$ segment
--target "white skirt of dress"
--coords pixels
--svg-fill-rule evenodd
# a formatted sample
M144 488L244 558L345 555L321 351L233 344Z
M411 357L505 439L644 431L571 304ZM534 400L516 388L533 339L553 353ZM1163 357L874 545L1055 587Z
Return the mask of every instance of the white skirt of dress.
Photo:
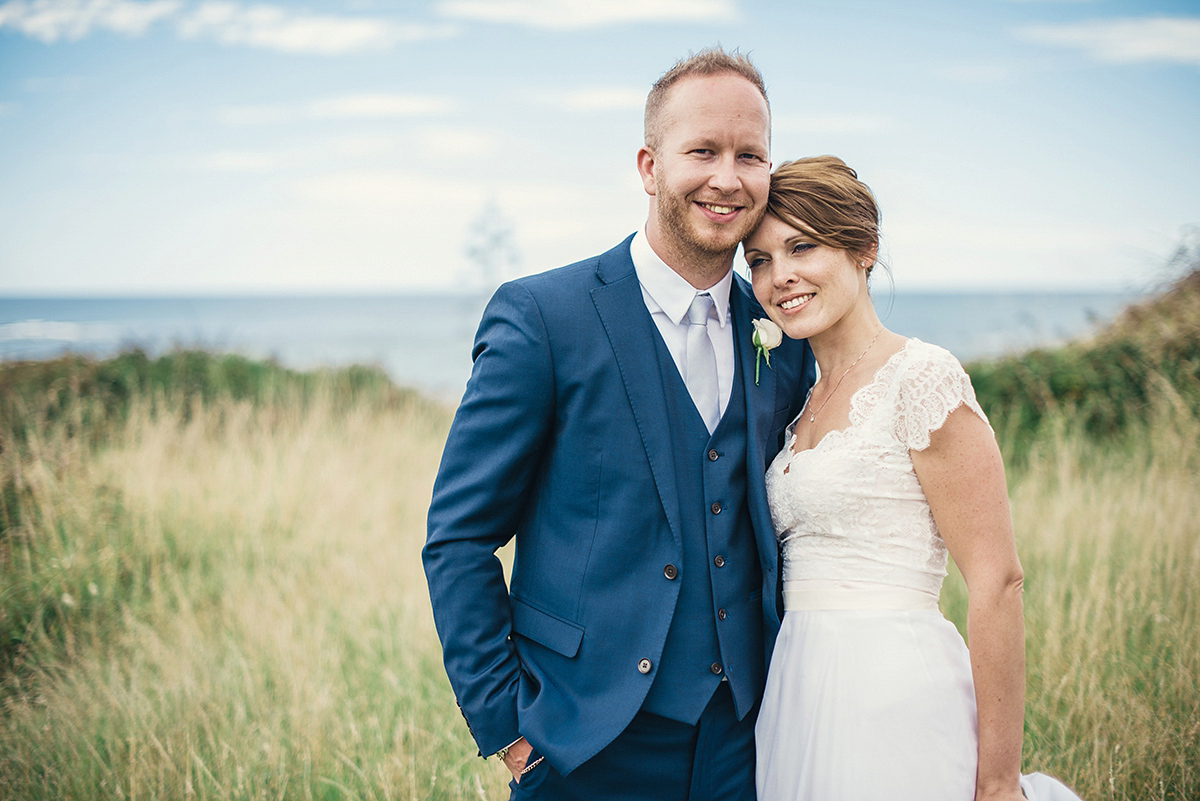
M876 610L872 609L788 610L775 647L756 729L758 801L973 801L977 756L976 708L968 650L956 628L935 609Z

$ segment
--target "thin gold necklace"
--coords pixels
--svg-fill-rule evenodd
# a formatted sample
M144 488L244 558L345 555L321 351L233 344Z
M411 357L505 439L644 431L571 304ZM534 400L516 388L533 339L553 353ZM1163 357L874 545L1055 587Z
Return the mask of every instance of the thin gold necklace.
M870 350L878 339L883 330L882 326L865 350L860 355L845 371L831 390L827 395L821 406L810 414L810 423L815 421L816 414L820 412L836 392L842 382L848 374Z

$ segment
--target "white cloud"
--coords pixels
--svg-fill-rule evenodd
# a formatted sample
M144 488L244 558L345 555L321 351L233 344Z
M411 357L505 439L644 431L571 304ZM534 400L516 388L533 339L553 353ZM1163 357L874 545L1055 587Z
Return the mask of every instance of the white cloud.
M1102 225L1068 224L1061 221L1040 224L1022 223L995 224L951 220L942 215L934 216L896 212L888 223L888 228L896 231L892 238L902 238L908 244L944 248L962 253L982 250L1029 254L1063 252L1075 253L1101 251L1118 247L1122 234Z
M28 36L49 44L64 39L73 41L81 39L96 30L104 30L128 36L142 35L154 22L177 13L183 4L177 0L155 0L151 2L133 2L129 0L34 0L30 3L16 0L0 6L0 28L10 27Z
M466 178L442 173L430 175L376 169L334 172L300 179L290 185L299 203L295 210L310 222L292 227L307 232L303 249L295 258L309 261L328 250L328 263L344 262L346 251L364 247L364 258L378 261L381 272L407 285L453 286L453 276L468 265L461 249L469 228L483 204L493 201L512 222L523 273L549 269L607 249L635 230L645 218L645 196L627 191L625 179L598 186L582 186L554 181L498 182L482 174Z
M458 181L442 180L420 175L373 170L335 172L299 180L293 186L299 196L324 208L350 207L360 209L380 209L386 207L391 211L395 207L414 203L415 199L425 197L441 197L446 195L477 200L483 197L483 189L475 184Z
M217 112L217 121L223 124L236 127L247 126L257 126L283 124L293 121L300 116L298 107L281 104L261 104L259 105L246 105L230 106L222 108Z
M448 35L452 30L444 26L400 25L378 18L354 18L330 15L294 14L280 6L264 5L246 6L230 2L204 2L179 20L178 33L185 38L211 38L225 45L243 45L293 53L333 55L354 51L385 48L397 43Z
M777 133L816 134L869 134L881 132L894 128L894 122L886 116L864 113L826 113L801 116L793 114L775 118L772 123L773 130Z
M455 110L459 106L455 99L446 96L387 93L374 93L325 98L294 104L271 104L230 106L217 111L217 121L229 126L246 127L286 124L302 119L329 120L347 119L354 120L391 119L438 116Z
M986 225L951 220L946 214L892 214L885 235L897 282L909 289L922 287L993 289L999 287L1038 289L1081 287L1104 289L1119 287L1132 277L1128 255L1130 243L1141 235L1134 229L1122 231L1099 225L1064 222L1041 225L1019 223Z
M64 76L37 76L26 79L23 84L24 91L34 93L67 93L79 91L84 88L88 81L82 76L62 75Z
M204 161L207 168L218 171L240 173L262 173L274 171L284 165L286 159L284 155L279 153L247 151L223 151L208 155Z
M646 90L637 88L617 87L595 87L564 94L559 99L561 105L569 109L584 111L609 111L614 110L643 109L646 99Z
M992 63L963 63L950 64L941 70L941 74L948 79L960 83L972 85L990 85L1007 83L1017 74L1017 70L1011 65Z
M315 101L306 108L306 115L315 118L372 119L390 119L406 117L438 115L451 111L456 107L455 101L447 97L422 95L377 93L352 95Z
M497 150L498 144L495 138L487 133L471 129L447 128L431 128L422 132L420 139L423 151L430 158L460 161L485 158L491 155Z
M539 28L560 30L592 28L631 22L728 22L738 18L735 0L495 0L441 0L437 8L445 16L478 21L514 23Z
M1200 65L1200 18L1192 17L1161 17L1097 20L1075 24L1030 26L1019 30L1018 35L1027 41L1081 48L1093 58L1106 62L1125 63L1158 61Z
M328 151L339 155L353 158L362 157L376 157L400 152L403 146L403 138L390 134L357 134L342 136L329 140Z
M356 51L387 48L399 43L446 37L455 34L454 26L399 23L380 18L294 12L283 6L264 4L245 5L224 0L210 0L190 7L180 0L153 0L146 2L119 0L15 0L0 6L0 28L9 27L46 43L81 39L99 29L131 36L142 36L153 23L163 20L173 24L176 34L185 39L210 39L229 46L239 45L291 53L334 55Z

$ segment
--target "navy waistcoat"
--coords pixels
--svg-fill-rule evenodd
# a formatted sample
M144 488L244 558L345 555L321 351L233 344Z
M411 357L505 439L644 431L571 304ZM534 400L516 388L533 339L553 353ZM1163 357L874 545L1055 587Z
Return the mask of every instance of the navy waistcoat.
M739 718L744 716L760 697L765 679L761 603L761 570L746 500L746 401L739 363L727 408L711 437L664 342L655 336L656 352L667 402L682 533L682 563L674 566L680 591L655 679L643 704L643 710L694 725L722 678L730 682Z

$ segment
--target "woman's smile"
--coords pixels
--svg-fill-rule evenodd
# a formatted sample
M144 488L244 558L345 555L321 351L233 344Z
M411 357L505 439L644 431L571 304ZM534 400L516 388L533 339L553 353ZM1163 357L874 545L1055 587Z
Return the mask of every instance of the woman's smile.
M795 296L782 301L777 305L786 312L798 309L804 305L815 296L815 293L809 293L801 295Z

